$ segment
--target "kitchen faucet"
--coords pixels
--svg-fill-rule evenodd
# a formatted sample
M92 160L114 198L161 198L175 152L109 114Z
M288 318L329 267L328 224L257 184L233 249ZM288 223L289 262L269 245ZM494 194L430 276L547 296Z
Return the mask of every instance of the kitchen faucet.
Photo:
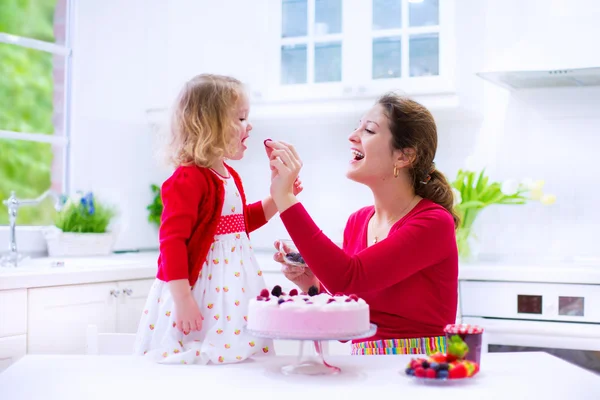
M55 203L54 207L56 211L61 211L63 204L62 198L55 192L51 190L48 190L35 199L18 199L16 196L14 191L11 191L10 197L2 202L7 206L8 210L10 228L9 226L9 252L1 257L0 258L0 267L17 267L19 262L24 258L17 250L16 237L16 222L18 209L23 206L35 206L39 204L48 197L52 197L54 199Z

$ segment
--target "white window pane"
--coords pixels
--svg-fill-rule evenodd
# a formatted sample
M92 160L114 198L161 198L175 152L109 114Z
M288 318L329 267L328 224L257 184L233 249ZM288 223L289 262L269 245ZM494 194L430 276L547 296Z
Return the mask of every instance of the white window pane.
M18 140L0 139L0 186L0 201L8 198L11 191L15 191L17 197L21 199L34 199L50 188L58 192L64 191L61 179L63 175L63 147L50 144ZM18 210L17 219L17 225L48 225L53 224L55 214L53 199L47 199L39 205L22 207ZM0 202L0 225L7 225L9 221L7 207Z
M373 0L372 5L372 30L391 29L400 28L402 27L401 18L402 14L401 9L401 0Z
M399 37L390 37L373 39L372 70L372 75L373 79L397 78L401 76L401 38Z
M281 51L281 84L303 84L307 83L307 48L306 44L302 44L298 45L294 45L282 46Z
M332 42L330 43L317 43L315 46L315 82L337 82L341 81L342 67L342 44L339 42Z
M307 0L282 0L282 38L290 37L307 36L308 16Z
M439 75L439 37L437 33L430 34L412 35L409 41L409 57L410 77Z
M67 0L36 0L32 1L0 1L0 32L8 33L14 35L60 44L65 44L66 28L66 10Z
M428 26L432 26L439 25L439 0L424 0L424 1L415 3L411 2L409 5L409 23L411 27Z
M45 52L0 42L0 130L30 133L35 133L63 135L64 99L64 77L65 57Z
M318 35L341 33L342 29L342 0L315 0L315 34Z

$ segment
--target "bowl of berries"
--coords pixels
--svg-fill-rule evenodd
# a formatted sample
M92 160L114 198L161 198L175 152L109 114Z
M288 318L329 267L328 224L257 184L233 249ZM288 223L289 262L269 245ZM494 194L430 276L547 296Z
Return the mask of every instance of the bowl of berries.
M463 382L475 376L479 371L479 363L465 359L465 357L468 352L468 347L464 341L458 336L451 336L447 342L447 350L446 354L439 352L426 357L416 358L411 359L403 373L409 377L424 383L440 383L444 384L456 382Z
M306 263L295 245L292 240L286 239L278 239L278 252L282 255L284 260L286 264L296 267L306 267Z

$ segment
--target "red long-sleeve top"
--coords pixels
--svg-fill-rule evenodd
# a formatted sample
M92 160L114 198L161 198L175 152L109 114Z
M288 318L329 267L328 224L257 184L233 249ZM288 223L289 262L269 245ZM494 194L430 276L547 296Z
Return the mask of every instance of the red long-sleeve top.
M281 213L281 218L288 232L307 264L329 293L357 294L369 304L371 322L379 326L375 336L357 341L443 336L446 324L455 322L457 310L458 286L458 256L453 218L444 208L424 198L404 217L392 226L387 238L372 246L367 246L367 225L374 212L374 207L364 207L350 216L344 232L343 250L327 238L314 222L300 202Z
M159 232L159 251L157 279L165 281L188 279L191 287L194 285L213 241L224 203L224 183L208 168L193 165L178 167L171 176L161 186L161 196L163 207ZM246 230L247 234L267 223L261 201L247 205L241 179L234 169L224 164L234 181L241 196Z

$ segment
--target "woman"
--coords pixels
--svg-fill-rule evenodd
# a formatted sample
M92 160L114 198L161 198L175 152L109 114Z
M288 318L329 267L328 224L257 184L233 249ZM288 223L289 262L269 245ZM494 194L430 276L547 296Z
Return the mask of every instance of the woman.
M352 158L347 173L348 178L366 185L372 190L375 205L362 208L351 215L344 230L343 250L325 236L293 194L293 184L303 164L294 147L283 142L265 141L272 170L271 194L287 230L310 269L284 266L283 270L287 277L305 291L313 284L330 293L356 294L370 305L372 323L379 327L376 335L367 339L353 341L351 354L429 354L446 349L443 327L447 324L454 323L457 311L458 259L455 232L458 219L453 209L453 193L443 174L436 170L433 162L437 147L436 125L430 111L414 101L391 93L380 98L372 109L367 112L357 128L350 136ZM284 262L277 254L276 261Z

